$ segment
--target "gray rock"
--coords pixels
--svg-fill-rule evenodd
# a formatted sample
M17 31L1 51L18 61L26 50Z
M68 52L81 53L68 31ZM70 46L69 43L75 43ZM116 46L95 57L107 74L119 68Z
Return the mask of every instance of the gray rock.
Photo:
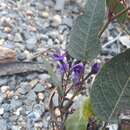
M11 49L14 49L15 47L14 43L9 41L6 41L4 45L4 47Z
M15 42L23 42L23 39L20 33L16 33L14 39Z
M19 93L24 95L28 93L31 89L30 85L28 84L30 83L25 82L21 82L20 85L20 89L19 87L17 91L19 92Z
M27 75L26 79L28 80L32 80L37 78L38 76L38 74L37 73L33 73L28 75Z
M3 130L7 130L7 124L6 120L2 119L0 119L0 129Z
M39 120L41 116L39 112L32 112L28 114L28 119L33 123Z
M2 78L1 76L0 81L0 86L5 85L7 84L9 79L7 78L9 77L4 77Z
M33 51L36 50L37 38L34 36L32 37L27 40L26 41L26 47L29 51Z
M4 119L8 119L10 117L10 113L9 112L5 112L3 116Z
M50 79L50 75L46 74L41 74L37 77L41 80L46 80Z
M69 26L70 27L72 27L73 23L73 19L70 17L66 17L66 15L63 19L63 24L65 24Z
M35 101L37 97L34 91L32 90L28 92L30 93L27 94L27 101Z
M0 105L4 100L4 95L0 93Z
M41 116L43 112L45 112L44 104L36 104L35 106L34 104L33 111L38 112L39 112L39 113Z
M22 105L22 101L20 100L12 99L10 105L11 109L15 110L16 109Z
M40 84L37 84L33 90L33 91L37 92L40 92L45 91L45 87L39 83Z
M17 59L21 61L25 60L27 58L25 53L23 52L21 53L17 53Z
M52 47L53 45L53 40L51 39L49 39L47 43L49 47Z
M7 103L3 103L5 104L2 104L3 109L4 107L5 112L7 112L11 111L11 105Z
M53 97L52 101L53 101L54 106L58 106L59 105L58 102L58 94L55 94Z
M59 10L57 11L62 10L64 9L65 0L56 0L55 10Z

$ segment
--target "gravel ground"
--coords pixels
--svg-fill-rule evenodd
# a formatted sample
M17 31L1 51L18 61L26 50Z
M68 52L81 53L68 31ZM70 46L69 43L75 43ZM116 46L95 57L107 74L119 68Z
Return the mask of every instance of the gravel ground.
M72 27L74 19L81 13L82 9L81 5L82 0L76 2L74 1L66 1L64 8L62 3L55 3L55 1L47 0L0 0L0 45L5 47L10 48L16 51L18 61L30 61L35 53L42 49L45 50L51 47L57 47L65 49L65 45L68 41L69 33ZM48 110L48 99L50 92L46 89L51 86L44 81L48 78L48 75L43 73L42 74L34 73L29 74L17 75L10 76L0 77L0 130L37 130L38 127L41 130L45 130L48 128L50 117ZM39 57L35 60L42 63L43 59ZM54 98L54 103L57 103L57 97Z
M59 0L59 3L55 3L55 1L51 0L0 0L0 45L5 47L10 48L16 51L18 61L30 61L35 53L42 49L45 50L51 47L57 47L65 50L65 46L68 41L69 37L69 33L72 27L73 23L76 18L82 11L83 0L66 0L64 8L61 1ZM48 78L48 75L43 73L41 74L36 73L17 75L0 77L0 130L38 130L45 130L48 128L50 117L48 110L48 98L50 93L48 89L51 85L44 81ZM122 47L118 40L118 47L116 46L117 42L111 46L104 48L102 53L108 56L112 56L120 53ZM120 30L115 30L113 34L114 27L110 24L109 30L104 35L102 41L106 43L110 40L114 39L120 32ZM35 60L42 63L43 59L39 57ZM57 101L57 97L55 97L54 102L56 105ZM108 35L112 35L112 37L107 38Z

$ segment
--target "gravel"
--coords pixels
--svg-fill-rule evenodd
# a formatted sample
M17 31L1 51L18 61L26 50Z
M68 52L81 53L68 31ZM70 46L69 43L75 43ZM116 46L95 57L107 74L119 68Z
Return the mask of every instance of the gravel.
M66 44L69 40L69 34L72 28L74 21L83 9L82 6L83 0L71 1L73 0L55 0L57 1L51 0L0 0L0 45L10 48L16 51L17 59L19 61L31 61L32 56L41 49L45 50L49 47L58 47L64 49ZM50 95L50 91L46 89L50 87L46 82L50 77L48 74L42 73L33 73L29 74L25 74L10 76L0 77L0 130L33 130L37 128L47 130L50 119L50 114L48 111L48 99ZM105 53L105 55L117 55L122 50L121 40L119 42L115 42L110 46L102 49L102 54ZM103 43L107 43L111 40L106 38L111 35L114 39L120 31L115 31L113 25L110 25L109 30L102 39ZM54 106L58 106L58 98L56 94L53 99ZM43 62L42 57L38 57L34 61ZM77 102L73 105L77 108L79 104ZM129 44L125 45L129 47Z

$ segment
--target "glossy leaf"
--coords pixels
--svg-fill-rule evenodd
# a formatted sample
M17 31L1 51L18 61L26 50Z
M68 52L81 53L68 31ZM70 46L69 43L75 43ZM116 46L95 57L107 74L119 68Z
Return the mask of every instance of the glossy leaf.
M82 106L69 117L66 123L66 130L86 130L87 123L89 118L93 115L94 115L92 108L91 102L89 98L86 98L83 102Z
M98 117L103 120L111 122L117 120L118 114L122 111L128 109L126 108L130 109L130 49L120 54L112 59L107 63L105 64L97 76L93 84L90 95L91 95L92 104L97 117Z
M85 7L85 11L83 15L78 17L74 25L71 33L70 40L69 44L67 45L67 49L69 53L73 58L84 61L89 60L90 60L96 57L100 50L100 43L98 37L97 39L97 35L100 29L103 24L104 17L105 13L105 0L87 0L86 6Z

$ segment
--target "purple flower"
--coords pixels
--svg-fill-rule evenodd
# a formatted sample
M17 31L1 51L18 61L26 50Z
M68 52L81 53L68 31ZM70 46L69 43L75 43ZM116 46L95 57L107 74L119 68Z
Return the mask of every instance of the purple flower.
M63 55L54 54L53 56L54 60L58 61L63 62L65 58L65 56Z
M98 73L98 72L100 68L100 63L95 63L94 65L93 63L91 70L91 74L95 74Z
M65 74L68 68L68 65L65 60L66 56L65 58L65 55L54 54L53 56L54 60L58 62L58 67L62 76L64 75L64 72Z
M73 81L76 86L79 86L80 82L80 79L82 75L84 72L84 65L81 63L74 65L72 69L73 73L72 77Z
M65 75L63 74L66 73L68 69L68 64L67 64L63 62L62 64L58 64L58 67L60 71L61 75Z

